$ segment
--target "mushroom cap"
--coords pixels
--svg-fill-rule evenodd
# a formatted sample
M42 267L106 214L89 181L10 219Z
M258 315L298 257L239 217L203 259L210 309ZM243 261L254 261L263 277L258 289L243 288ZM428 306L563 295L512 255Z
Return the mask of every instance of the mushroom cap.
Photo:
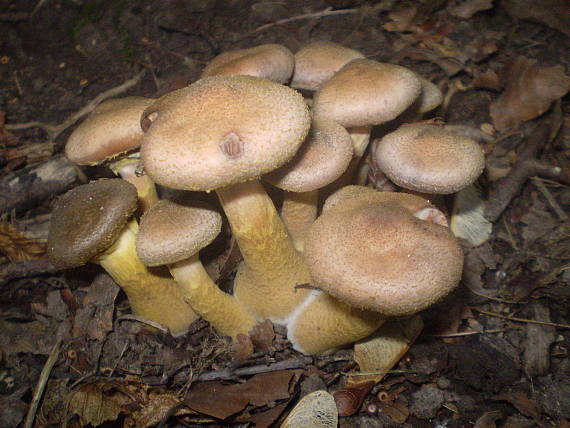
M136 209L138 200L136 188L131 184L121 179L102 179L76 187L57 199L52 212L51 221L47 245L47 254L49 259L56 267L64 269L81 266L109 248L115 241Z
M73 132L68 139L65 149L66 155L72 163L83 165L89 165L98 164L117 155L139 147L143 136L140 124L140 118L143 111L155 101L149 98L139 97L127 97L125 98L108 100L98 105L95 109Z
M141 218L139 232L137 236L137 253L142 262L148 266L155 266L174 263L189 258L211 243L220 232L222 223L222 218L220 214L203 202L194 202L190 205L183 205L163 199L147 211Z
M364 58L363 54L355 50L348 48L336 43L327 41L318 41L306 45L295 54L295 66L291 86L299 89L316 90L323 83L329 80L340 69L349 62L355 59Z
M421 76L418 76L419 80L420 80L422 89L419 97L414 104L418 113L426 113L438 107L442 103L443 99L443 95L440 89L433 83L427 79Z
M155 182L168 187L184 190L207 191L254 179L281 166L292 158L305 139L310 127L310 113L301 95L291 88L260 78L248 76L217 76L202 79L185 88L169 93L150 106L143 115L143 127L146 131L141 148L141 155L146 171Z
M448 131L441 126L430 124L405 125L376 141L372 151L373 160L391 181L402 187L424 193L447 194L456 192L470 185L477 179L484 169L485 161L483 150L474 140Z
M463 255L458 242L448 228L416 218L411 211L396 203L378 202L363 203L360 196L346 200L322 215L312 224L305 246L305 256L312 276L316 285L333 296L355 307L376 311L386 316L401 316L413 314L426 308L450 292L458 283L462 275Z
M351 137L347 130L334 121L324 118L316 118L304 143L291 160L283 166L264 176L265 180L282 189L295 192L306 192L321 188L336 180L346 170L353 156L353 146Z
M291 51L282 45L276 44L264 44L252 48L233 50L220 54L211 60L202 72L202 77L226 75L246 75L264 78L279 83L284 83L288 82L293 72L295 62L295 58Z
M321 85L314 95L313 104L313 112L316 117L323 116L336 121L346 128L358 126L377 125L394 119L411 105L421 93L421 84L415 73L408 69L397 65L382 63L366 59L357 59L348 63L342 68L329 80Z

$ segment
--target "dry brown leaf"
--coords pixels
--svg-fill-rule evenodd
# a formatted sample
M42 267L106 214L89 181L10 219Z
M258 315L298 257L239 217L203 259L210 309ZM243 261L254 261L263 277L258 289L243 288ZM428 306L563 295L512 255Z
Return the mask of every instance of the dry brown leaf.
M274 401L288 399L291 393L291 386L297 382L302 370L284 370L275 372L263 373L256 375L243 384L227 384L218 381L197 383L192 386L184 401L189 408L204 414L223 420L242 411L249 404L256 406L264 406Z
M402 401L398 400L393 402L380 402L380 410L390 418L390 419L399 424L402 424L406 421L410 414L410 411L406 404Z
M45 245L26 238L22 233L9 223L5 222L0 222L0 252L6 255L7 258L12 262L17 262L36 259L40 259L45 252Z
M501 88L500 80L498 74L493 70L489 69L484 72L480 74L475 78L472 85L476 88L490 89L492 90L499 91Z
M540 22L565 34L570 37L570 8L567 0L501 0L501 6L506 10L508 14L517 19L526 19Z
M516 408L519 412L525 416L531 417L534 419L540 419L540 411L538 407L534 401L528 398L527 394L522 391L515 391L513 392L507 393L499 395L493 397L494 400L501 401L507 401Z
M496 129L501 130L518 126L523 122L536 118L548 110L552 102L564 96L570 89L570 78L566 75L562 66L544 67L538 66L536 60L520 56L513 61L506 65L501 72L501 80L506 83L506 88L499 98L490 105L490 113Z
M269 351L275 337L275 333L273 328L273 324L269 320L265 320L257 325L249 332L252 343L257 351Z
M57 325L54 323L49 326L39 321L34 321L26 323L19 323L0 320L0 351L7 354L28 353L45 355L49 355L57 339L55 336Z
M452 16L454 16L465 19L469 19L478 12L489 9L493 8L493 0L465 0L454 6L448 8L449 12Z
M409 30L417 14L417 7L413 6L396 11L390 12L389 17L391 21L383 25L384 29L390 32L400 32Z
M241 333L237 335L236 340L232 345L232 350L234 354L234 358L237 360L242 360L248 357L253 354L254 350L253 344L251 338Z

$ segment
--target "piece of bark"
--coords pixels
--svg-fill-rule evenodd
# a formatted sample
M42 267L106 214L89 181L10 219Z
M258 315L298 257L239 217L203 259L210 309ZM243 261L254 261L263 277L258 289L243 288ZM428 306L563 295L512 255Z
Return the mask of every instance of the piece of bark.
M549 373L550 363L550 347L555 340L556 336L556 330L554 326L541 325L529 323L526 327L527 339L526 339L524 355L524 366L526 374L532 377ZM550 313L549 308L535 301L532 305L532 319L543 321L550 322Z
M21 212L36 206L43 201L66 191L74 184L78 177L77 168L64 155L57 155L38 166L24 169L1 179L0 182L0 214L14 210Z

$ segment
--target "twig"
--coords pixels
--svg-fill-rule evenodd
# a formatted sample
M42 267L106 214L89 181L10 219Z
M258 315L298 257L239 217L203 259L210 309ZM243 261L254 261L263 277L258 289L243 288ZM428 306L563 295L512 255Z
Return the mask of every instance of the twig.
M117 321L129 320L133 320L150 326L155 328L167 334L169 333L169 330L161 324L143 317L132 314L127 314L118 318Z
M532 177L532 181L545 198L552 209L556 214L561 221L566 221L570 218L568 216L565 212L560 206L547 188L539 177Z
M24 261L6 264L0 266L0 286L5 284L15 279L24 278L44 274L49 274L57 272L57 269L47 260L28 260Z
M303 368L307 365L312 363L313 359L310 357L301 357L303 358L291 359L282 361L269 365L261 365L235 369L227 369L204 373L195 380L200 381L225 380L235 379L236 377L249 376L256 374L291 369Z
M503 329L499 329L479 331L462 332L445 334L431 334L425 335L429 337L442 338L447 338L462 337L481 334L492 334L504 332L510 330L509 328L505 328Z
M41 398L51 372L58 358L61 347L61 339L58 339L51 352L42 370L37 384L34 390L33 396L25 421L24 428L32 428L33 424Z
M359 13L360 9L358 8L333 10L329 7L319 12L304 14L282 19L271 23L265 24L253 30L252 33L257 33L266 30L271 27L281 25L292 22L300 20L319 18L338 15Z
M570 329L570 325L565 324L561 324L543 321L513 317L496 313L486 311L476 308L471 308L477 312L487 315L500 318L505 319L516 322L536 324L542 325L553 326L559 328L566 329Z
M511 304L520 304L523 302L512 300L508 300L492 296L487 295L482 293L480 293L469 288L469 291L474 294L481 297L486 298L486 299L502 303Z
M8 130L20 130L38 127L44 130L48 135L50 140L54 140L63 132L79 120L93 111L102 101L120 95L140 82L146 71L143 70L134 77L115 87L101 93L79 110L71 115L60 124L55 125L37 121L15 124L8 124L4 126Z

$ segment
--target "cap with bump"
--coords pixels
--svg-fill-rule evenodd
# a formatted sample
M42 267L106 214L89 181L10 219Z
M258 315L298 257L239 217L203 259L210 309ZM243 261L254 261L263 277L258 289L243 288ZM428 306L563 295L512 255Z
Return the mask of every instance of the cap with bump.
M482 172L485 165L485 160L483 150L474 140L445 130L442 126L431 124L420 124L418 125L406 125L376 141L372 151L373 161L384 172L388 178L401 187L425 193L448 194L456 192L466 187L474 182Z
M278 169L264 176L265 180L282 189L295 192L305 192L319 189L329 184L335 180L346 170L353 156L353 146L351 137L347 130L334 121L324 118L315 118L308 136L291 161Z
M118 237L121 232L136 209L138 200L136 188L131 184L121 179L101 179L72 189L56 200L52 213L47 245L47 255L51 262L59 268L65 269L83 265L110 247Z
M291 88L260 78L248 76L216 76L202 79L186 88L169 93L149 107L143 116L145 134L141 148L141 155L146 171L155 182L168 187L184 190L207 191L255 179L283 165L292 158L303 142L309 130L311 117L308 108L300 94Z
M295 62L294 55L284 46L277 44L264 44L251 48L234 50L222 53L211 60L203 71L201 77L228 75L246 75L260 77L279 83L284 83L288 82L293 72Z
M363 54L353 49L348 48L336 43L327 41L318 41L306 45L295 54L295 66L291 86L297 88L311 90L316 90L323 83L327 81L340 69L349 62L355 59L364 58Z
M355 59L344 66L329 80L321 85L315 94L313 102L313 110L315 117L324 116L336 121L346 127L377 125L394 119L411 105L421 93L421 84L415 73L408 69L397 65L382 63L366 59Z
M146 212L141 218L139 232L137 236L137 252L142 262L148 266L155 266L174 263L189 258L211 243L221 230L222 220L221 215L205 203L196 201L189 205L184 205L163 199Z
M89 165L98 164L119 154L135 149L140 146L143 133L140 126L140 117L143 112L154 100L149 98L139 97L124 97L126 98L108 100L100 104L71 134L66 144L66 156L74 163L81 165Z
M415 217L412 212L398 204L382 202L363 203L354 198L326 211L312 225L305 246L305 256L316 285L335 297L356 307L376 311L388 316L400 316L413 314L426 308L450 292L458 283L461 277L463 262L462 250L448 228Z

